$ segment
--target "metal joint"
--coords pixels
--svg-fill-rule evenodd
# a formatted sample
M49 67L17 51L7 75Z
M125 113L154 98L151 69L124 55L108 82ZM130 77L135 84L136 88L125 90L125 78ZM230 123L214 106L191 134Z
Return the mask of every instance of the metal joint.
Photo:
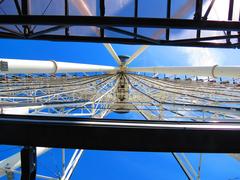
M54 74L56 74L58 70L58 66L56 61L52 60L50 61L53 62L55 69L53 73Z
M215 75L215 70L218 65L214 65L212 68L211 73L213 78L217 78Z

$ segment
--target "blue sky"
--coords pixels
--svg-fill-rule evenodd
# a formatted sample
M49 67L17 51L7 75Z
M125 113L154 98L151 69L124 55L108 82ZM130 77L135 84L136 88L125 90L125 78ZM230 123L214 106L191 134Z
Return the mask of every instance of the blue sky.
M170 153L165 153L122 152L97 151L85 151L71 179L86 179L90 180L101 179L137 179L142 180L146 179L150 180L165 179L187 179L177 163ZM1 45L0 52L0 57L5 58L32 59L64 61L84 63L108 65L117 65L102 44L80 43L70 43L50 42L44 41L0 40ZM132 66L174 65L191 65L195 60L191 61L190 57L200 57L204 58L204 54L208 53L208 57L217 58L216 62L221 62L221 64L238 64L239 54L239 50L207 49L191 49L195 54L190 54L191 50L184 48L165 47L153 46L149 48L132 63ZM235 180L240 178L240 163L234 159L227 155L221 154L203 154L203 161L202 172L201 174L203 179L233 179ZM42 174L53 176L61 169L59 164L61 155L59 149L55 149L39 158L39 167L38 171ZM139 46L113 45L118 54L132 55ZM188 156L195 167L197 168L199 158L197 154L188 154ZM2 158L12 153L17 149L5 152L4 149L9 149L5 145L0 152ZM107 118L115 118L120 116L111 113ZM67 156L70 158L73 150L68 150ZM133 115L137 118L143 118L138 115Z

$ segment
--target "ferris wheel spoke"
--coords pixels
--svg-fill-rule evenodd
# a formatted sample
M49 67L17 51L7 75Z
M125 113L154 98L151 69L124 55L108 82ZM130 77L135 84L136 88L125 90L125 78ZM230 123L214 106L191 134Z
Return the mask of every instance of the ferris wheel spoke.
M148 45L143 45L131 56L130 57L126 62L126 65L130 65L128 64L132 63L133 59L134 60L141 54L149 47L151 46Z
M97 76L92 78L91 79L89 78L85 80L83 78L79 78L79 80L74 82L75 83L68 84L70 83L58 82L63 84L59 85L52 85L52 83L50 82L45 82L45 84L38 86L33 86L29 85L25 87L21 85L19 85L20 87L18 88L10 89L7 87L3 87L1 93L0 91L0 96L4 96L13 97L18 95L20 93L22 98L24 93L26 96L27 97L35 97L37 93L38 94L49 94L49 92L56 91L64 91L65 88L65 91L69 90L73 88L73 89L80 86L86 86L87 88L87 84L92 83L93 83L98 80L101 80L106 79L110 76L103 76L97 77ZM56 81L58 80L56 79L55 79Z
M73 75L72 76L64 77L57 77L45 76L43 77L39 75L36 77L28 77L29 75L26 77L17 76L13 77L16 78L16 81L12 80L13 79L1 80L1 85L0 89L2 89L1 92L16 90L23 90L30 87L31 88L38 88L38 87L42 89L43 88L60 87L60 83L65 86L70 86L76 84L83 84L95 78L100 78L100 77L104 78L111 75L108 74L101 74L103 75L99 75L84 77L77 77Z
M216 88L213 89L207 87L210 85L211 87L211 84L207 83L196 83L192 81L188 82L185 81L187 80L177 80L180 82L169 83L166 81L159 79L154 79L150 77L143 76L137 75L132 75L135 76L137 78L141 78L145 80L161 87L166 88L174 89L180 91L184 91L190 93L197 93L204 94L204 96L208 95L210 96L219 97L223 98L223 99L227 97L232 99L233 101L235 98L239 99L240 97L240 91L234 91L237 93L233 93L235 87L231 85L224 85L220 86L225 88L222 89ZM203 88L200 87L203 85L205 84L205 87ZM226 86L228 90L226 92ZM231 90L229 93L229 89L231 89Z
M117 101L115 99L116 97L112 94L115 92L119 82L120 78L119 76L115 77L114 83L110 86L111 88L108 87L108 88L103 91L104 92L99 93L100 95L99 97L99 95L95 97L94 104L92 105L94 109L94 115L91 117L97 118L101 118L108 114L110 111L109 107L110 108L109 104L105 104L105 102L113 102ZM106 86L103 86L103 88L106 88L107 84ZM102 89L98 90L101 91L101 90Z
M7 99L16 99L16 102L20 102L19 100L25 101L24 100L24 99L28 100L29 103L31 99L33 103L42 102L46 102L46 100L50 100L53 96L54 99L59 98L61 98L64 94L64 96L68 95L70 98L70 95L74 97L74 93L78 93L78 95L80 90L82 95L92 92L88 90L93 90L97 87L106 82L106 81L111 79L111 76L108 76L104 77L94 77L88 81L86 82L78 83L74 85L71 85L71 89L69 86L65 87L63 83L63 85L58 87L59 88L54 87L50 87L46 88L43 92L43 89L39 88L39 90L35 88L32 89L30 88L26 90L20 90L12 91L9 93L6 89L6 93L2 96L1 97L2 99L6 98ZM91 85L94 84L96 85L96 87ZM38 91L41 90L41 93Z
M219 117L223 117L220 120L231 120L229 121L236 120L240 121L240 114L238 110L232 110L238 108L233 106L234 107L215 106L217 105L211 106L213 105L207 105L206 102L199 102L198 104L186 103L182 101L177 101L173 99L174 100L173 102L166 100L162 100L157 97L154 97L151 93L143 91L147 89L146 88L138 89L135 85L133 81L132 83L130 78L129 83L134 91L133 93L135 94L139 93L144 97L148 99L156 102L155 106L159 106L160 104L165 105L164 110L172 113L177 115L177 119L181 118L182 119L186 118L191 120L198 121L202 121L208 119L215 120L219 120L219 118ZM199 112L197 117L196 113L190 114L188 113L190 112L194 112ZM172 106L173 108L174 109L170 109L165 106ZM178 110L175 108L181 108ZM182 111L183 112L179 112L179 110ZM189 114L190 116L186 116ZM138 84L140 83L135 83Z
M154 80L150 78L147 78L143 76L134 75L130 75L130 76L134 77L136 81L141 81L139 82L151 89L156 90L156 92L153 91L152 94L158 96L159 93L167 92L168 93L174 93L179 95L181 94L183 95L181 97L185 96L210 101L212 101L208 103L215 102L217 102L223 104L229 103L234 104L238 103L240 98L240 92L238 93L232 94L231 91L229 92L230 89L233 89L234 87L226 85L225 84L225 89L229 90L227 91L223 93L218 91L217 89L215 90L206 91L205 89L201 89L197 90L200 84L196 84L196 86L192 88L188 88L185 83L181 86L179 85L178 87L165 85L162 81Z
M89 105L96 104L102 106L106 106L101 102L109 96L113 88L109 90L109 87L113 87L116 82L116 76L102 76L98 77L94 77L94 79L88 78L90 80L86 83L81 83L91 88L84 87L88 89L81 88L81 85L76 84L76 90L64 90L63 88L58 92L51 94L46 90L46 95L42 96L33 97L17 97L19 96L11 97L4 97L8 100L11 98L16 99L11 102L7 101L4 104L2 100L1 112L5 114L23 114L28 114L31 110L31 114L52 115L71 116L69 115L80 116L93 115L92 112L87 114L83 112L79 114L76 110L80 109L89 109ZM23 95L21 91L20 90L19 94ZM27 100L24 103L23 99Z
M174 67L144 67L130 68L126 69L130 72L142 72L159 73L175 75L184 75L201 76L217 78L218 77L238 78L240 77L239 74L240 67L221 66L215 65L213 66L200 66Z
M164 117L160 117L153 114L152 113L150 110L147 110L139 108L139 106L135 105L134 106L139 113L146 119L151 120L164 120L162 118Z
M190 116L186 116L186 114L182 113L177 110L171 109L172 108L167 108L164 104L160 104L156 105L157 104L153 104L151 105L155 108L154 109L150 109L147 107L143 109L139 108L139 106L135 105L135 106L139 113L143 115L143 117L147 120L156 120L160 121L165 120L178 120L176 121L182 120L199 121L203 121L203 119L201 118L195 118ZM174 114L176 116L167 116L163 115L167 112L170 112ZM187 110L182 109L185 107L182 107L181 111L187 112Z
M163 79L159 78L153 78L137 74L132 74L130 75L135 76L141 78L150 80L158 84L161 83L161 85L168 86L174 88L183 88L194 90L194 88L196 92L196 86L197 88L197 89L202 91L204 90L208 90L209 93L212 93L216 91L219 92L224 93L228 93L228 95L232 95L234 98L234 96L239 94L240 93L240 89L238 87L237 89L237 84L223 84L215 82L202 81L194 80L191 78L186 78L181 80L180 78L174 79L170 79L170 78L165 76ZM231 88L231 91L227 90L227 89Z
M6 74L23 74L42 73L46 73L53 74L60 73L89 72L115 72L119 69L117 67L109 66L96 65L86 64L75 63L61 62L57 62L52 60L48 61L25 60L10 59L1 59L1 62L6 64L6 69L0 72Z
M196 100L197 101L208 101L209 103L213 102L212 103L216 102L215 100L203 97L202 97L198 94L199 95L194 95L188 94L184 92L174 91L169 89L163 88L158 88L154 87L154 84L150 84L150 85L146 83L141 79L138 79L130 75L129 77L133 78L133 83L135 80L135 84L141 83L141 84L149 89L155 90L163 92L167 93L165 94L171 96L169 97L175 96L175 98L180 98L185 97L185 98L187 97L188 99L192 98Z
M120 66L121 62L121 61L119 57L113 48L111 44L107 43L105 43L103 44L108 51L115 60Z
M108 112L101 112L104 106L104 108L106 107L105 102L109 101L114 100L112 93L116 88L116 84L118 83L118 78L115 76L111 76L113 77L109 77L107 80L101 81L98 85L102 84L100 85L102 86L98 86L98 90L94 92L91 96L87 96L87 99L84 99L85 95L93 92L86 91L86 93L85 93L81 91L82 97L81 101L77 102L71 101L66 100L64 104L64 102L58 103L52 103L44 105L43 106L39 108L35 108L35 111L30 114L46 113L46 108L52 109L47 113L52 112L54 117L55 115L66 116L92 116L98 114L101 118L102 114L106 114ZM85 102L82 101L85 100ZM40 111L43 110L43 112ZM79 94L78 97L79 99ZM98 112L100 111L101 113Z

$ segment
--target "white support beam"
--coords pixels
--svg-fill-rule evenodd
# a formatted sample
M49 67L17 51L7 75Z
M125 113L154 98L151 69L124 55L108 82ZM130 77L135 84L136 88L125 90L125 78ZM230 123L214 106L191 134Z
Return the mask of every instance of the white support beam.
M52 74L59 73L83 72L107 72L112 73L110 72L115 72L119 69L117 67L109 66L96 65L86 64L75 63L61 62L57 62L53 60L46 61L34 60L30 60L10 59L5 59L1 58L0 60L1 62L5 62L6 66L4 68L0 68L0 73L11 74L17 74L22 73L26 74L39 73L48 73Z
M183 67L185 66L180 67L176 66L177 67L165 67L161 66L155 67L142 67L128 68L127 71L130 72L141 72L158 73L174 75L184 75L199 76L214 77L212 78L223 77L236 78L240 78L240 66L219 66L216 65L212 66L201 66Z
M77 149L77 151L76 149L71 159L68 164L68 166L67 166L63 176L62 176L61 180L69 180L78 162L82 155L84 150L83 149L81 150Z
M102 44L105 46L108 51L120 66L121 62L121 61L117 54L113 48L111 44L107 43Z

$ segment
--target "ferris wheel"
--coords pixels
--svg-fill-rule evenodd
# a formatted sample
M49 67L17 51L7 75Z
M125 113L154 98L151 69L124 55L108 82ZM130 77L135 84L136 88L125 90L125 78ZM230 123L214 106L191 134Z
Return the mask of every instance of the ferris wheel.
M238 121L240 116L239 110L240 94L240 86L238 82L240 75L240 67L226 66L202 66L168 67L164 66L144 67L131 67L130 64L150 45L143 45L131 56L117 54L110 43L103 44L116 62L116 66L111 66L87 64L63 62L52 60L47 61L31 60L10 59L0 58L0 110L1 114L14 115L27 115L51 117L75 117L92 118L96 121L105 117L111 113L118 113L120 117L124 114L131 112L135 112L141 114L145 120L166 122L194 122L206 122L227 121L234 122ZM42 175L37 175L38 178L49 179L70 179L71 175L83 153L84 149L76 149L67 165L65 161L65 150L62 150L62 172L59 176L54 178ZM21 173L17 170L21 165L21 153L19 152L0 161L0 176L7 175L8 179L12 179L14 173ZM200 176L183 153L172 153L175 159L177 160L189 179L198 179ZM76 6L83 16L93 16L85 1L74 1ZM174 16L178 18L182 16L183 10L187 13L192 5L193 1L187 1L184 5L177 10ZM36 151L38 157L51 150L51 148L38 147ZM98 35L102 33L101 29L91 28L91 31ZM153 36L159 36L166 32L161 30L156 32ZM26 33L31 29L26 25L22 27ZM148 42L153 40L138 35L138 38L142 38ZM113 27L107 27L108 30L121 31ZM239 155L230 155L235 157L233 158L239 159ZM26 148L25 151L34 151L36 150ZM213 6L214 1L211 2L209 7ZM34 38L38 34L30 35ZM4 31L10 31L5 28ZM5 1L0 1L0 4Z
M109 43L107 46L114 58L118 64L116 67L51 61L18 60L12 59L1 59L3 75L1 81L1 114L38 115L45 116L78 117L105 118L110 112L121 113L138 112L147 120L168 121L212 122L221 120L223 121L235 121L239 119L238 105L240 98L240 93L239 84L235 82L225 81L214 81L212 77L228 77L239 78L239 68L219 66L203 67L128 67L130 57L117 55ZM11 176L15 169L20 167L20 152L14 155L1 161L2 175L6 173ZM75 150L71 160L62 175L61 179L69 179L84 150ZM37 148L37 155L40 156L50 150L50 148ZM95 75L84 75L74 74L77 72L95 72L100 73ZM173 155L181 161L187 161L185 157L176 153ZM187 171L189 177L193 178L197 175L195 170ZM171 78L166 76L158 77L156 74L180 75ZM152 77L142 74L138 72L144 72L153 73ZM206 79L195 78L197 77L211 77ZM48 178L44 176L38 176L39 178Z

